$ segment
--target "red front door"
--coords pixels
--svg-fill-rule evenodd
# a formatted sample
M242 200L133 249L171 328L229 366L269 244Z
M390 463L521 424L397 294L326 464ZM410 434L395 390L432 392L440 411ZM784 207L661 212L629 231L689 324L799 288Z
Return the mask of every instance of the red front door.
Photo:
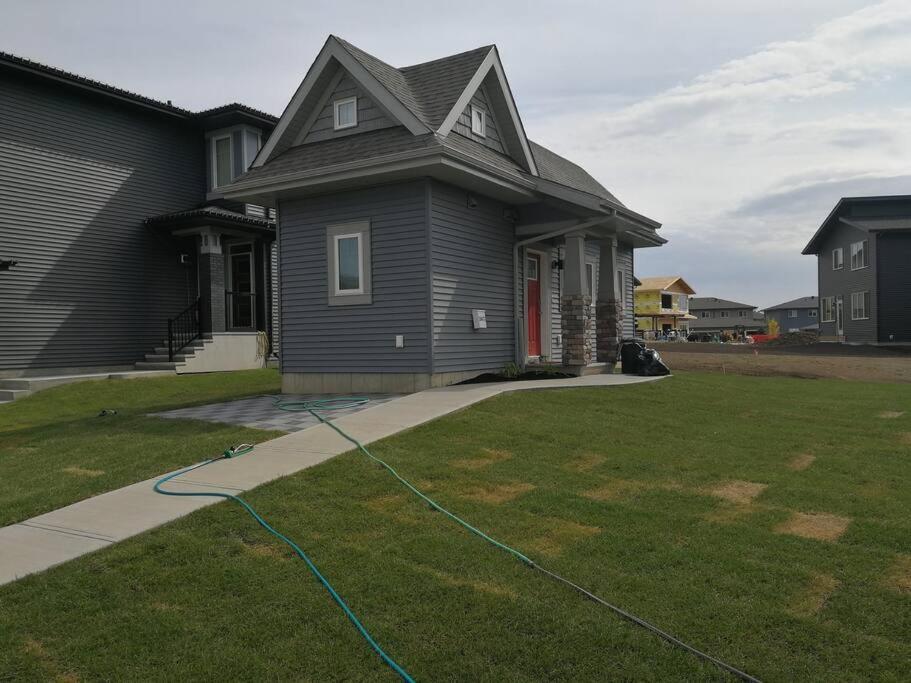
M540 336L541 324L540 262L540 256L533 254L527 256L526 269L526 300L528 351L528 356L541 356L541 340Z

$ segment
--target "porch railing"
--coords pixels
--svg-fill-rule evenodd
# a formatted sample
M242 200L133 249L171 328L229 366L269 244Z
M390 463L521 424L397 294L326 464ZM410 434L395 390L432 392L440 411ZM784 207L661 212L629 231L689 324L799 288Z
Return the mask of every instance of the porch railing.
M201 298L197 299L175 317L168 320L168 354L169 362L174 362L175 355L189 344L200 337L201 305Z

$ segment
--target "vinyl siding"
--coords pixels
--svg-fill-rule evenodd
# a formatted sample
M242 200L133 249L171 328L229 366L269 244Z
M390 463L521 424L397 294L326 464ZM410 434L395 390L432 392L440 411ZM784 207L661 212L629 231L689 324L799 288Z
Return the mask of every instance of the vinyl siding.
M771 311L766 311L766 321L775 320L779 325L779 333L786 333L792 329L804 329L818 323L819 319L810 315L810 309L799 308L797 318L789 318L789 309L778 309ZM818 317L818 309L816 309Z
M487 97L485 87L481 86L472 97L469 104L458 118L453 128L454 132L480 143L493 150L502 154L506 154L495 118ZM486 112L486 136L480 136L473 133L471 129L471 105L478 107Z
M333 138L345 136L398 125L386 116L366 94L364 90L346 73L332 91L327 100L304 139L304 144ZM356 95L358 112L357 121L357 126L336 131L334 127L334 104L336 100L348 98Z
M282 202L279 208L280 298L282 313L281 347L283 372L430 372L429 290L427 252L426 181L418 181ZM371 226L373 304L340 306L329 306L326 243L326 225L368 219ZM405 348L394 349L394 336L404 334Z
M854 227L840 223L832 226L821 246L818 258L819 290L819 297L843 296L844 340L848 342L872 343L877 341L876 297L875 286L876 242L871 235ZM868 291L870 295L870 305L869 318L865 320L851 320L851 293ZM850 256L850 243L868 239L869 252L868 257L869 267L851 271ZM840 270L832 270L832 250L839 247L844 249L844 267ZM836 324L832 322L820 322L819 332L821 337L836 338Z
M68 89L2 72L0 82L0 255L19 261L15 268L0 274L0 371L123 365L135 362L166 336L166 319L182 310L195 296L195 270L178 265L178 252L194 253L193 242L183 242L144 227L142 220L149 216L193 207L203 199L206 187L203 134L172 118L148 113Z
M876 269L877 277L879 342L911 342L911 233L882 233L876 236L878 260Z
M514 226L503 218L504 203L474 194L478 206L467 207L466 191L434 181L431 186L430 202L433 326L433 372L447 372L490 369L497 370L514 360L513 278L512 246L514 239ZM487 329L473 330L471 310L476 308L486 310Z

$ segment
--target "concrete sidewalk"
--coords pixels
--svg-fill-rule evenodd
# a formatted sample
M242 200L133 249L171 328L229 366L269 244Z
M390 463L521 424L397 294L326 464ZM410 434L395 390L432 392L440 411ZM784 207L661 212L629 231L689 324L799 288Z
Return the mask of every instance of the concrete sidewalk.
M69 505L20 523L0 528L0 584L7 583L107 546L179 518L219 500L214 498L187 498L164 496L154 492L153 486L160 476ZM524 390L631 385L661 379L613 375L594 375L556 380L537 380L452 386L415 393L333 420L335 424L365 444L387 437L505 392ZM196 491L218 491L236 494L315 465L353 448L352 444L326 425L322 424L257 445L251 455L217 461L201 469L176 478L167 485L171 490Z

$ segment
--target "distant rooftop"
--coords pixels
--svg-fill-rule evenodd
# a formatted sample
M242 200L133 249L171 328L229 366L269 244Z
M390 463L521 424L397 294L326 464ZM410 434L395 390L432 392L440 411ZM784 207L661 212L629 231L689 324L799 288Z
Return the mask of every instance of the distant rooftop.
M755 305L726 300L714 297L692 297L689 302L689 310L712 310L735 309L756 309Z
M773 306L767 307L765 311L785 309L793 309L810 308L814 309L818 307L818 296L805 296Z

